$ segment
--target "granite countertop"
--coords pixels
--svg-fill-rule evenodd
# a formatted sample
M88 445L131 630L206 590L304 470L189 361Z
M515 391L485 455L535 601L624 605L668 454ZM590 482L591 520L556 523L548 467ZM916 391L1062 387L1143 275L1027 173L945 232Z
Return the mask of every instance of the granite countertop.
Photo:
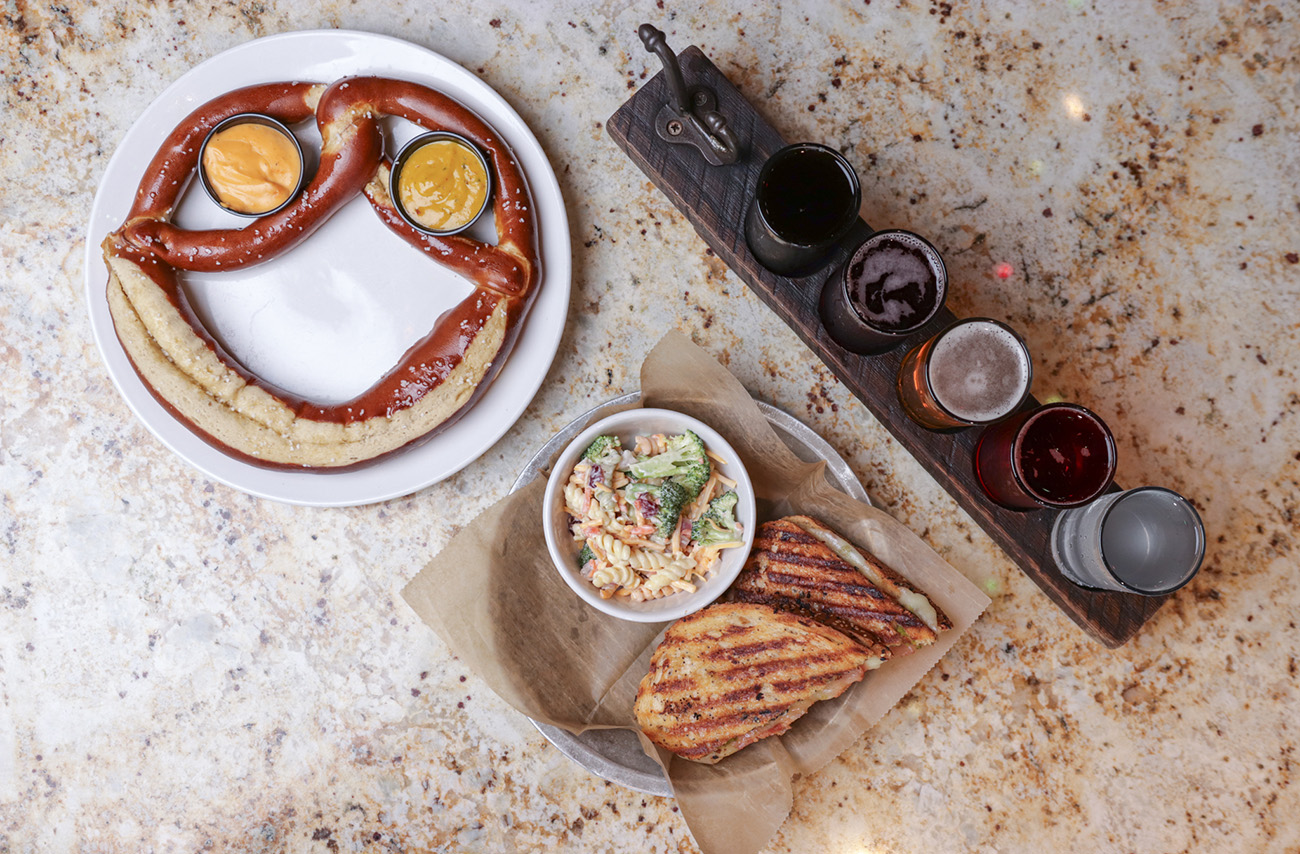
M0 138L0 634L0 852L697 850L672 802L610 785L570 762L451 656L398 592L455 531L507 490L521 466L554 431L593 404L636 387L639 361L666 328L680 329L725 363L754 395L806 420L843 453L873 497L994 598L983 618L887 718L822 771L797 781L792 815L768 847L771 852L1296 851L1300 844L1296 751L1300 418L1300 119L1300 9L1289 3L999 3L978 11L935 2L787 3L766 10L739 3L374 2L142 4L8 0L0 9L5 115ZM170 82L199 61L251 39L288 30L338 27L396 35L448 56L492 84L532 126L558 172L572 225L574 272L569 322L547 381L506 437L461 473L406 498L349 509L307 509L254 498L208 479L156 441L118 396L93 341L83 287L84 223L105 164L133 120ZM788 138L822 141L844 150L862 176L868 221L929 235L948 259L954 312L999 317L1025 333L1035 357L1034 393L1086 403L1114 427L1124 482L1165 484L1196 499L1211 541L1203 570L1124 648L1106 651L1055 609L776 317L705 249L686 222L608 139L602 123L658 65L634 36L644 20L661 26L676 49L697 43Z

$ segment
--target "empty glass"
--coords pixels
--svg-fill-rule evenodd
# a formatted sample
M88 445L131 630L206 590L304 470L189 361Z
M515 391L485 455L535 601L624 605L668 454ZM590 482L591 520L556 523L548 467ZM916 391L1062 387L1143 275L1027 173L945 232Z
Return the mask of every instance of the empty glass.
M1081 508L1063 511L1057 516L1051 536L1052 555L1065 577L1080 586L1150 595L1165 595L1187 584L1199 569L1205 553L1205 533L1199 514L1187 499L1163 487L1142 487L1106 495Z

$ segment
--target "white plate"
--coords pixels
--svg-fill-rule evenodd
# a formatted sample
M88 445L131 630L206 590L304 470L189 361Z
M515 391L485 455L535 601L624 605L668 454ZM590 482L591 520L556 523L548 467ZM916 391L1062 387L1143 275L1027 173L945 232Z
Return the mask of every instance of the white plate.
M93 332L111 377L133 411L162 443L208 476L247 493L288 503L318 506L355 506L409 494L455 473L491 447L522 414L549 370L566 321L571 277L569 228L558 181L538 141L507 101L474 75L439 54L397 39L366 33L329 30L288 33L252 41L203 62L167 88L137 119L110 160L92 207L86 247L85 282ZM358 73L390 76L429 85L466 104L496 129L512 147L528 181L539 220L542 279L526 324L505 366L478 402L456 423L418 448L393 454L367 467L345 472L282 471L260 468L229 456L196 437L155 400L134 371L117 338L106 300L107 275L99 243L124 220L140 179L161 142L190 111L211 98L244 85L281 80L332 81ZM437 317L471 291L468 282L428 260L385 227L360 195L345 206L304 243L279 258L251 269L213 274L182 274L182 283L209 331L251 371L301 397L328 402L344 401L371 385L432 327ZM194 181L180 202L174 221L189 228L237 227L247 221L217 209ZM384 120L392 142L399 145L420 130L399 118ZM493 218L485 215L469 234L493 242ZM296 128L305 145L318 149L319 138L310 122Z

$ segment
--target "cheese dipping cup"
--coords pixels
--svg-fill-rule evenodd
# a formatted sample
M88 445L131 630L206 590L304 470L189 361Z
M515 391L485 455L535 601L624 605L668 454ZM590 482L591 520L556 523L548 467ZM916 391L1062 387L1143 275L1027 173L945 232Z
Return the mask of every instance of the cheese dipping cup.
M228 118L217 124L205 138L200 153L200 175L202 183L209 196L223 209L242 216L261 216L281 210L299 193L305 181L304 157L300 142L283 123L263 114L240 114Z
M397 211L408 224L425 233L441 235L455 234L471 226L487 208L492 191L491 175L486 158L472 142L452 132L438 131L416 136L402 148L395 159L390 174L390 194Z

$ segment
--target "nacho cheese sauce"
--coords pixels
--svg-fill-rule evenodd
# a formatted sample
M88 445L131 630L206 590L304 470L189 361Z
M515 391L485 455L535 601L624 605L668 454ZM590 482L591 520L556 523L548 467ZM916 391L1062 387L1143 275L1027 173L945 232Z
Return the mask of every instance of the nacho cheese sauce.
M216 133L205 145L202 165L210 185L223 205L231 210L248 214L262 214L278 208L288 200L297 188L302 172L301 156L294 142L277 128L251 122L235 124Z
M488 175L478 156L461 142L443 139L425 144L409 155L402 165L398 183L399 201L405 211L424 228L437 231L451 231L465 226L479 214L487 202Z

